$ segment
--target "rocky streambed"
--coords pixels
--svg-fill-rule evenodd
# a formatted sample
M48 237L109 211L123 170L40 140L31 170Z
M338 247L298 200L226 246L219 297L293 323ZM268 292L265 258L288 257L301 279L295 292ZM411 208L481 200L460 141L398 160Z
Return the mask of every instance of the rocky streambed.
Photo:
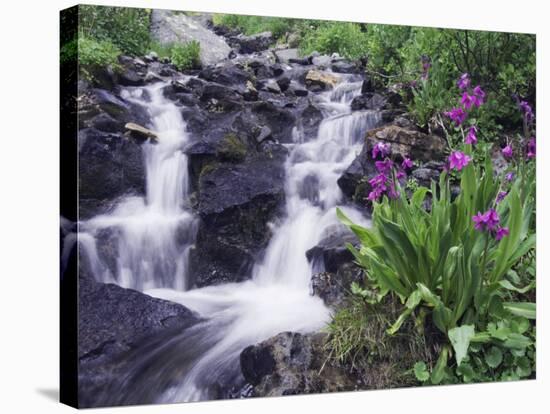
M379 88L360 63L318 54L302 57L290 48L271 49L270 33L248 37L198 20L211 41L227 44L206 56L202 69L181 73L171 64L152 55L120 58L121 71L99 68L92 81L82 79L79 83L77 138L79 155L79 316L79 375L81 404L85 406L326 392L369 388L373 381L330 359L325 346L326 334L304 321L310 314L299 307L280 324L271 323L278 317L255 317L259 308L238 295L262 296L279 292L287 298L299 291L316 299L310 307L317 309L314 320L322 321L345 301L351 283L364 277L343 245L358 242L333 218L336 204L347 208L366 223L370 208L365 199L370 190L368 180L376 173L370 153L377 142L389 143L397 157L413 156L418 162L410 175L424 184L437 177L442 168L444 139L416 128L408 118L396 88ZM214 379L197 373L192 380L185 376L206 361L197 355L201 347L216 349L236 332L258 330L257 324L267 323L274 334L245 335L228 346L232 360ZM157 200L161 211L176 219L168 234L169 246L159 239L160 227L132 234L144 215L130 226L121 224L121 205L150 213ZM186 135L165 152L158 151L175 131ZM152 273L151 279L135 280L136 269L125 260L137 261L140 274ZM167 191L155 193L158 185L175 189L176 199L166 201ZM286 313L285 299L263 312ZM131 256L158 245L154 258ZM179 22L171 27L185 27L185 19L168 16L155 17ZM178 164L170 174L162 169L175 157ZM278 327L297 326L296 332L277 331ZM138 239L143 246L129 248L127 244ZM75 227L66 226L64 235L75 233ZM158 33L159 38L173 36L169 33ZM180 286L172 279L185 278ZM129 122L143 128L128 128ZM211 333L214 325L220 337Z

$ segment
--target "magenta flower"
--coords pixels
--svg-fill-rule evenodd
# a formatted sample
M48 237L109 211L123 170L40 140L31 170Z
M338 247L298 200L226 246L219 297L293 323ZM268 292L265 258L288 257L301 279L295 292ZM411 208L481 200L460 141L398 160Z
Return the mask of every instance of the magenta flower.
M474 102L473 102L476 107L480 107L484 102L486 94L485 93L478 84L473 90L474 100Z
M445 115L449 117L453 122L455 122L456 126L458 126L464 122L466 118L466 113L463 108L459 107L455 107L449 111L445 112Z
M451 154L448 159L450 166L451 169L455 169L458 171L462 170L471 160L471 157L467 155L460 151L456 151L452 153Z
M377 175L370 180L369 179L369 184L373 187L378 187L383 186L386 182L388 178L382 173Z
M534 158L536 155L536 141L535 137L531 137L528 142L527 147L528 150L527 155L528 158Z
M514 180L514 176L515 176L514 172L510 172L506 174L505 179L510 182Z
M461 103L465 109L470 109L474 104L476 100L475 96L472 96L467 93L469 92L464 92L462 96Z
M474 228L481 231L488 230L495 230L499 223L500 219L496 210L491 208L487 212L483 213L478 212L475 216L471 217L474 222Z
M414 165L413 161L410 158L406 157L402 160L401 167L404 169L409 169L413 167Z
M392 171L391 170L393 166L393 161L389 159L385 159L384 161L377 161L375 162L375 166L378 171L383 174L387 174Z
M391 199L397 199L399 196L400 195L398 191L396 190L395 186L391 185L389 190L388 193L388 197Z
M534 118L534 114L531 107L527 101L520 101L519 105L521 110L523 111L525 119L528 121L532 121Z
M498 241L502 239L505 236L509 235L509 229L506 227L499 227L496 232L495 237L496 240Z
M467 144L472 144L472 145L477 143L477 138L476 134L477 130L476 126L471 126L465 138L465 141L463 141Z
M398 172L397 170L396 176L397 180L402 180L400 179L406 178L407 175L405 171L401 170L399 170Z
M379 199L384 193L385 189L383 189L379 187L375 188L369 193L367 199L371 201L375 201Z
M502 153L505 158L511 158L513 154L513 152L512 147L508 144L502 149Z
M383 158L390 154L390 144L385 144L381 142L379 142L373 147L372 152L372 158L375 159L380 155L382 159Z
M496 202L497 204L501 202L507 195L508 193L504 191L500 191L497 196L496 198Z
M457 85L460 90L464 90L468 88L470 85L470 79L468 73L463 73L459 79L457 83Z

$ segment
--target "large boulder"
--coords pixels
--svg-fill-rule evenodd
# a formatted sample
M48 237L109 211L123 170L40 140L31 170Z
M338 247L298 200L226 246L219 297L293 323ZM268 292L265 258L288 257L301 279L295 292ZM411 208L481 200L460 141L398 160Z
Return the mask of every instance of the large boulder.
M291 332L283 332L259 344L250 346L243 350L240 357L241 367L245 380L253 386L253 391L252 395L260 397L289 395L356 390L358 383L354 376L330 361L325 348L326 334L321 333L305 335Z
M366 141L367 150L371 150L374 145L379 142L389 143L391 147L391 153L403 157L407 156L411 157L415 160L427 162L433 160L440 160L444 158L444 152L446 148L446 143L443 137L435 135L429 135L417 130L406 128L396 125L387 125L367 132Z
M81 218L87 218L98 213L102 205L124 195L133 194L141 195L145 193L145 171L141 146L139 142L120 133L107 133L91 128L79 130L78 136L79 146L79 154L78 174L79 180L79 206Z
M310 91L315 92L319 92L328 89L332 88L338 84L341 80L341 77L333 73L315 70L311 70L307 72L305 78L305 82L306 86Z
M217 35L204 26L204 22L197 18L180 13L176 13L166 10L153 9L151 13L151 25L150 27L151 37L163 45L167 45L175 43L186 43L192 41L198 41L200 45L200 61L203 66L211 65L227 58L231 51L230 47L223 38Z
M270 45L274 42L274 39L272 33L268 31L248 36L243 34L238 34L240 35L230 37L229 42L231 46L238 50L238 52L244 54L248 54L262 51L268 49Z
M151 341L163 335L173 336L182 332L200 320L192 311L181 305L152 297L136 291L122 288L116 285L99 283L92 279L85 267L81 265L79 284L79 295L78 314L79 318L78 337L78 353L79 405L85 407L104 405L106 401L112 401L112 394L115 388L122 386L124 380L131 372L132 367L128 362L137 351Z
M244 163L214 162L204 163L198 181L197 211L201 217L195 247L191 252L191 272L196 286L203 286L224 282L245 280L250 277L251 265L258 260L261 253L269 241L271 234L268 224L279 214L284 203L284 160L287 154L282 146L272 145L270 150L265 151L263 155L248 159Z

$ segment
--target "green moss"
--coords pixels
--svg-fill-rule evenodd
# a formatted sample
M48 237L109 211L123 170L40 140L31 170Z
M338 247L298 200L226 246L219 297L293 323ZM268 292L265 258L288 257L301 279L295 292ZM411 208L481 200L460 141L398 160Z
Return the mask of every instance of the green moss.
M222 161L235 162L242 162L246 158L247 150L246 146L237 135L233 133L228 133L230 134L225 135L218 147L217 151L217 155Z
M206 175L216 170L219 164L217 162L213 162L211 163L205 164L200 171L199 177L199 181L204 175Z

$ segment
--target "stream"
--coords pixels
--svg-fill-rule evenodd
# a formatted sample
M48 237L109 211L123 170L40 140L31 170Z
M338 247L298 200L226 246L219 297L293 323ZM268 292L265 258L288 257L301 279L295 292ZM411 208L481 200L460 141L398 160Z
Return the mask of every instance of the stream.
M87 257L95 278L100 281L138 290L155 297L182 304L200 315L202 321L183 332L147 344L133 360L124 380L122 389L113 392L113 403L149 400L157 402L181 402L223 398L242 392L245 382L240 370L239 356L243 349L285 331L305 333L321 330L329 321L331 312L320 298L311 295L310 281L313 273L322 270L322 264L309 263L305 253L327 236L344 230L336 218L335 209L344 201L336 181L360 151L365 132L379 125L380 113L373 111L351 111L350 101L361 93L361 83L349 75L334 89L316 94L317 106L321 108L324 117L315 136L306 136L295 128L285 164L285 213L272 223L272 236L262 258L253 267L251 280L193 289L189 282L189 253L196 236L199 220L191 208L187 157L183 151L191 139L178 106L163 96L162 89L169 84L162 82L142 87L126 87L122 94L124 99L146 108L150 116L152 129L159 135L158 143L143 143L143 159L146 169L146 195L126 197L108 214L100 215L79 223L79 235L82 251ZM118 250L115 275L99 258L96 242L97 233L109 229L115 232ZM342 206L346 214L355 222L366 225L366 218L352 207Z

